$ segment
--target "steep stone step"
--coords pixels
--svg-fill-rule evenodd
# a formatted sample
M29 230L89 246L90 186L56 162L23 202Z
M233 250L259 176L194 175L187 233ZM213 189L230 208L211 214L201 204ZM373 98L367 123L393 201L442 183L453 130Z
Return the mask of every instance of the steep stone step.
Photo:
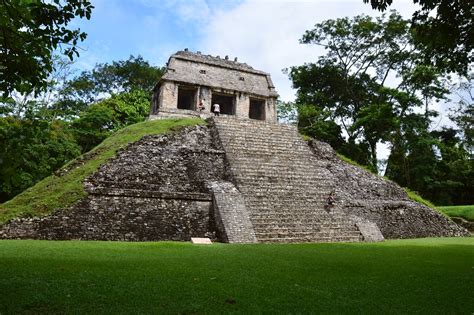
M318 242L322 243L337 242L358 242L361 240L360 237L337 237L339 236L321 237L316 239L313 237L306 238L294 237L285 237L267 238L261 234L258 238L258 241L262 243L303 243Z
M327 213L324 207L330 194L334 187L324 163L317 161L307 144L300 136L294 126L273 124L257 121L251 121L223 118L217 118L213 121L227 158L237 188L241 191L255 231L255 235L260 242L294 242L359 241L360 231L339 209L332 209L332 213Z

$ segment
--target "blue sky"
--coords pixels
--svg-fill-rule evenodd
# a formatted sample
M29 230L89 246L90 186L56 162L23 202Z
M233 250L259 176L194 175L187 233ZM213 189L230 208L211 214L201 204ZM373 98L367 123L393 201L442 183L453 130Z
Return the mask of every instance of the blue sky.
M126 59L131 55L141 55L153 65L163 66L171 54L185 48L213 55L236 57L256 68L270 73L283 100L292 100L295 94L290 82L281 69L315 60L323 52L320 48L301 45L297 42L305 30L326 19L363 14L379 15L361 0L237 0L92 0L94 7L91 20L78 20L73 23L88 34L88 38L80 45L83 49L74 67L83 70L89 70L97 63ZM410 17L414 7L411 0L397 0L395 8L405 15Z
M190 0L186 1L156 0L92 0L94 7L91 20L76 20L74 26L79 27L88 34L87 40L81 44L82 52L76 66L82 69L90 69L96 62L105 62L124 59L131 55L141 55L152 64L163 65L171 53L186 47L191 49L199 48L199 43L203 35L203 26L207 24L207 20L210 16L210 12L227 11L240 4L240 1L202 1Z

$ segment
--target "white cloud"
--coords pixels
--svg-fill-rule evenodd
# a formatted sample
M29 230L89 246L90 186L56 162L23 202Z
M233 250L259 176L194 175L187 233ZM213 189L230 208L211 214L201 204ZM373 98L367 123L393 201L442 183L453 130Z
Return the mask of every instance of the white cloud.
M282 99L286 101L293 100L295 91L291 87L291 83L286 74L282 74L282 69L316 60L318 56L325 52L319 47L302 45L298 42L305 30L311 29L315 24L328 19L333 19L346 16L350 17L361 14L377 16L381 13L371 10L370 5L364 4L362 0L342 1L315 0L310 1L249 0L230 10L213 12L212 18L203 31L203 38L201 44L203 52L218 55L228 55L237 56L241 62L246 62L256 68L269 72ZM392 8L398 10L403 16L410 17L415 7L411 1L398 1Z
M203 52L221 56L228 55L232 57L238 56L240 62L246 62L258 69L266 71L272 75L275 84L283 100L292 100L294 96L294 91L288 78L281 70L292 66L315 61L320 55L324 54L324 49L317 46L299 44L299 40L305 31L312 28L315 24L328 19L334 19L347 16L351 17L360 14L379 16L380 12L372 10L369 4L364 4L362 0L331 1L327 0L301 0L297 1L277 0L248 0L228 11L218 10L212 13L212 18L203 30L203 37L198 46ZM413 4L412 0L401 0L394 3L389 9L396 9L404 18L409 18L418 6ZM394 85L398 84L398 79L393 75L387 79ZM436 109L442 109L444 105L435 103Z
M312 28L317 23L330 19L334 19L347 16L351 17L362 14L374 16L380 16L380 12L372 10L369 4L364 4L362 0L331 1L327 0L302 0L296 1L274 0L247 0L240 5L226 11L218 10L212 14L212 18L203 31L203 36L200 46L204 53L223 56L238 57L240 62L245 62L256 68L270 73L281 99L285 101L295 100L295 91L291 86L291 82L286 74L282 73L282 69L302 64L306 62L313 62L325 52L321 47L299 44L299 40L305 31ZM404 1L400 0L394 3L390 9L396 9L402 16L409 18L417 8L411 0ZM389 151L387 145L379 144L379 158L387 158Z

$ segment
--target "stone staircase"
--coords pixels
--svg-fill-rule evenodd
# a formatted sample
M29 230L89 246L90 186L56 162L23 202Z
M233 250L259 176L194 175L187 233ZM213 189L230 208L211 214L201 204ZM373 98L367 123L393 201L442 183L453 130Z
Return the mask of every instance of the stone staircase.
M335 207L328 213L324 208L328 197L334 186L331 175L321 162L316 159L306 142L300 137L295 127L287 125L274 124L253 120L240 120L232 118L216 117L213 121L230 166L234 181L244 198L258 242L349 242L361 240L361 234L357 227L342 211Z

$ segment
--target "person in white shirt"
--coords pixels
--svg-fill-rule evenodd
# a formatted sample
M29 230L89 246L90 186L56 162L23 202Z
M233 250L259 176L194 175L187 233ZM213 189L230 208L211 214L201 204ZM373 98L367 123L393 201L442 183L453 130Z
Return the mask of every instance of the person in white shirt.
M215 116L219 116L220 114L220 105L216 103L213 106L213 111Z

